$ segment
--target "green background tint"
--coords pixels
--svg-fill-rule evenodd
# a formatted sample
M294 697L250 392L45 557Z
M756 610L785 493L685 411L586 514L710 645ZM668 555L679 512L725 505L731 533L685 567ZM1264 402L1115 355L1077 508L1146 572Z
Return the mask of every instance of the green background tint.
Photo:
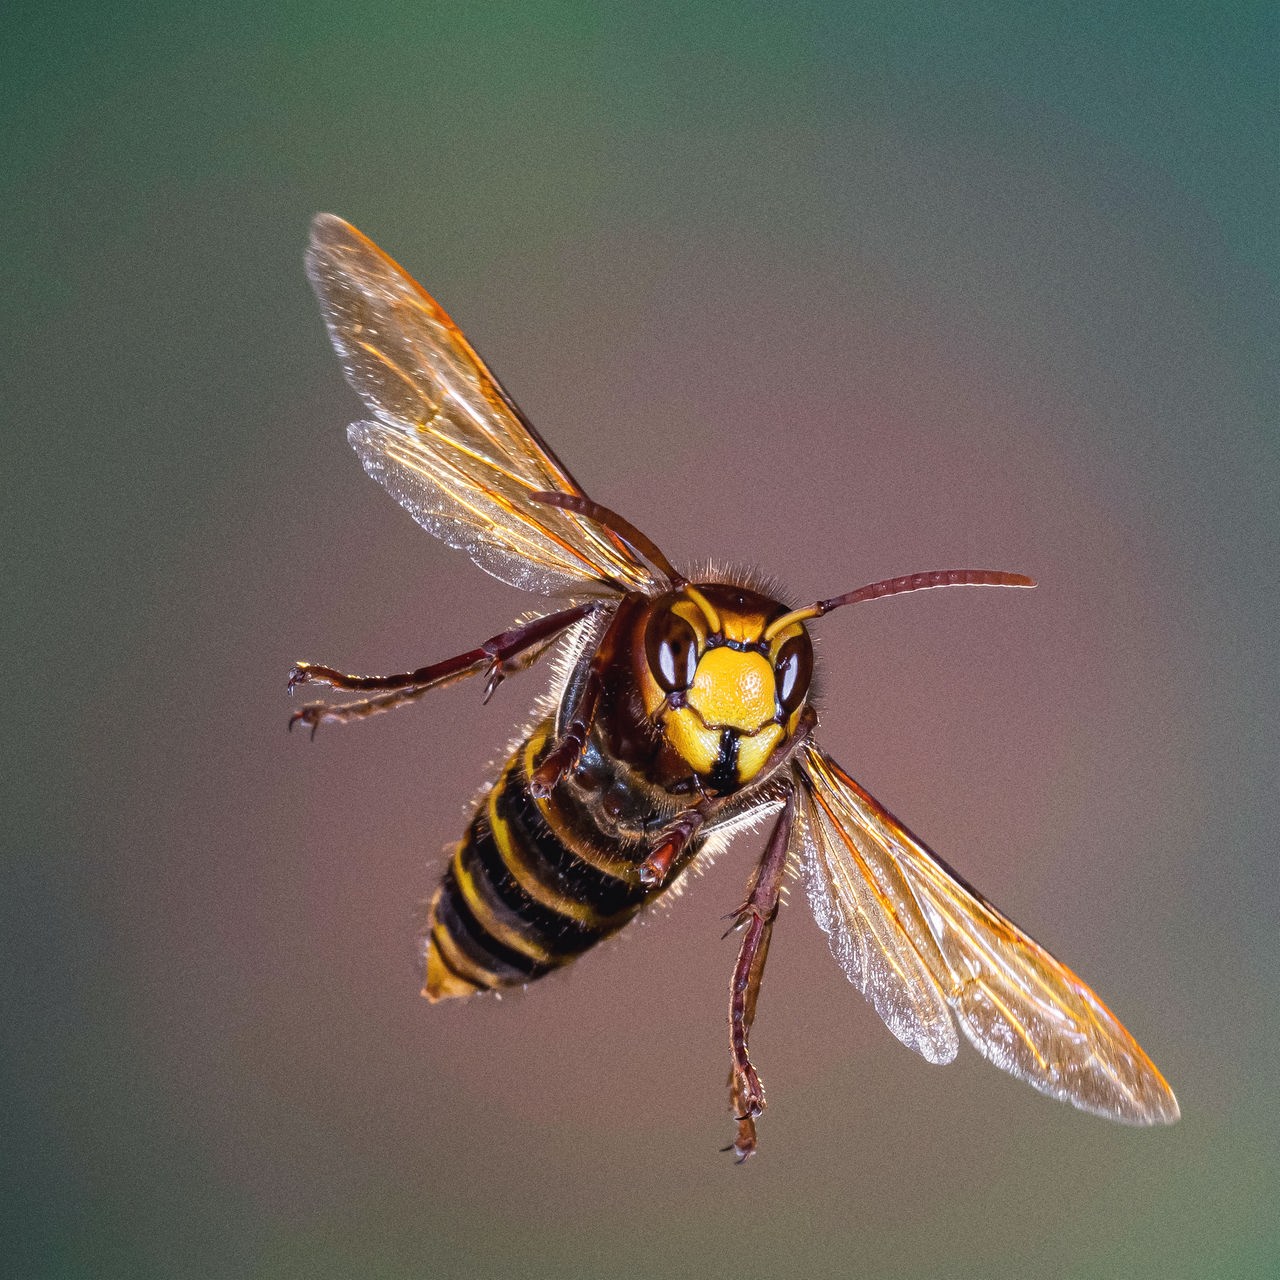
M1277 21L1267 5L412 5L7 7L0 51L0 294L7 709L1 986L4 1012L4 1257L15 1276L791 1276L1266 1276L1280 1271L1277 653L1280 474L1276 411ZM593 495L624 511L684 563L709 555L762 566L801 601L911 570L970 563L1033 573L1036 593L940 592L837 615L819 626L824 743L853 774L1100 991L1168 1074L1185 1112L1173 1129L1135 1133L1048 1103L965 1052L943 1071L899 1047L838 972L798 893L776 934L754 1047L770 1095L759 1159L737 1170L727 1160L725 1009L735 943L719 939L759 843L744 839L683 897L563 974L507 999L429 1008L416 996L412 925L474 792L536 693L537 674L505 686L487 709L465 685L412 712L306 740L285 737L284 674L296 657L394 671L470 647L534 603L431 540L362 476L341 429L356 414L300 269L307 219L320 208L348 216L415 272L449 309Z

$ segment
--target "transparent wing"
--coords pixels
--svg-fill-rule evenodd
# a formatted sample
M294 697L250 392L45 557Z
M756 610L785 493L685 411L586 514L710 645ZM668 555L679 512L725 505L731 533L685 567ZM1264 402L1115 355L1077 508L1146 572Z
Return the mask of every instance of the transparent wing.
M856 973L876 973L876 961L866 958L887 933L889 967L901 965L900 974L876 989L906 987L923 1003L930 1000L921 972L932 975L928 987L946 1002L967 1038L988 1060L1046 1094L1093 1113L1131 1124L1172 1123L1179 1115L1177 1100L1154 1064L1090 988L963 883L915 837L830 759L809 745L798 762L810 808L822 826L821 849L845 930L864 939L849 942L861 970L835 952L856 984ZM849 914L844 899L862 903L869 897L884 905L881 913ZM891 918L897 932L885 928L884 916Z
M535 502L529 495L541 489L581 495L581 488L511 401L446 313L411 277L353 226L332 215L320 214L313 223L306 268L347 377L376 418L351 425L348 435L364 466L430 533L469 555L483 570L517 587L550 593L634 590L650 593L666 586L611 533L579 514Z
M933 975L936 968L921 955L921 943L937 957L914 897L892 855L850 822L831 786L824 786L809 768L801 768L805 784L799 788L797 819L791 840L798 843L804 881L813 913L843 971L898 1039L933 1063L947 1063L957 1055L959 1040L944 994Z

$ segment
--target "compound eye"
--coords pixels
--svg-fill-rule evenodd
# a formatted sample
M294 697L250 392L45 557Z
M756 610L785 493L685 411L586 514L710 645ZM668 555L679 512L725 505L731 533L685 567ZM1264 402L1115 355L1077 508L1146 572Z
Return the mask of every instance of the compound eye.
M806 632L785 641L779 653L775 664L777 676L778 700L784 714L790 716L802 705L807 694L812 674L813 656L811 642Z
M646 638L646 654L649 668L658 684L668 692L687 690L692 683L698 660L696 635L690 624L671 611L654 617L648 627Z

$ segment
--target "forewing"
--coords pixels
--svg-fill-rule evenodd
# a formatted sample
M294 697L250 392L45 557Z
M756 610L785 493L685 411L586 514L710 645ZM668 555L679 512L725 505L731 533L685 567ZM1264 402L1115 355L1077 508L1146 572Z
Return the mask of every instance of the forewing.
M797 820L793 841L798 840L805 884L813 913L842 969L898 1039L933 1063L951 1062L958 1050L958 1038L944 995L934 976L938 957L914 897L894 859L850 817L841 790L832 784L818 752L810 752L803 761Z
M622 590L656 591L665 585L611 533L576 513L534 502L530 494L542 490L581 495L581 488L511 401L446 313L411 277L353 226L332 215L319 214L313 222L306 268L347 377L376 418L350 426L348 436L364 466L429 532L468 554L482 568L503 581L531 590L576 594Z
M876 884L895 896L905 884L917 910L902 912L901 920L968 1039L988 1060L1046 1094L1093 1113L1131 1124L1172 1123L1179 1115L1176 1099L1155 1065L1089 987L963 883L915 837L838 766L811 747L806 749L802 766L815 798L823 797L854 849L877 851L878 863L867 856L861 864L878 877L890 866L897 872Z

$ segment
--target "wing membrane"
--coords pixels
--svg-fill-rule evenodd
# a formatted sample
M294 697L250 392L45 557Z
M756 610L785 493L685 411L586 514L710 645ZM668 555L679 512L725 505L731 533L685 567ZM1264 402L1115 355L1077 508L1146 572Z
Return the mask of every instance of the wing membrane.
M559 593L628 590L652 592L665 585L611 533L579 514L535 502L530 495L540 489L582 495L581 488L508 397L446 313L413 279L354 227L333 215L321 214L314 219L306 267L348 380L376 417L350 426L348 436L364 466L428 532L466 553L492 576L525 589Z
M928 935L915 900L893 858L849 823L827 788L801 788L797 827L806 890L816 919L842 969L897 1038L933 1063L947 1063L956 1056L959 1041L945 998L917 944Z
M1088 986L954 876L930 851L837 765L810 745L800 761L809 808L822 830L819 851L839 914L835 933L823 921L824 904L814 904L820 923L832 933L833 949L856 985L879 972L872 950L883 947L892 978L869 981L872 1002L900 1039L912 1044L880 1009L909 990L922 1008L942 998L968 1039L987 1060L1046 1094L1093 1113L1131 1124L1170 1123L1179 1117L1176 1099L1154 1064ZM851 939L842 946L858 961L853 967L834 942L842 926ZM879 914L865 905L869 900L881 905Z

